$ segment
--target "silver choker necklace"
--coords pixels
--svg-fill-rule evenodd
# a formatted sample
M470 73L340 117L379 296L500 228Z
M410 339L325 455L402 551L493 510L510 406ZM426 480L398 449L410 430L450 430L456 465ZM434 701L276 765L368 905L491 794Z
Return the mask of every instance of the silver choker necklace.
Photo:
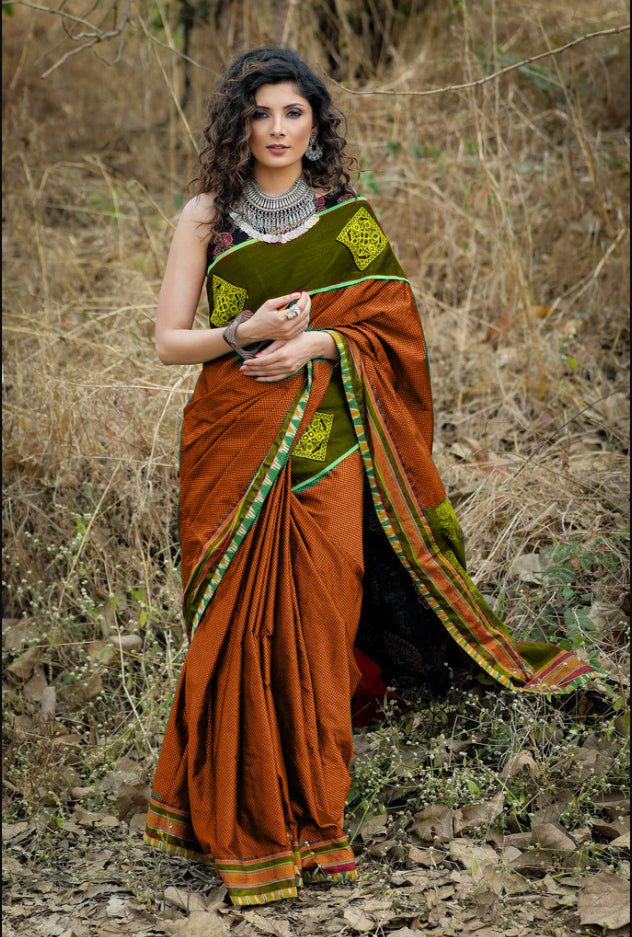
M241 200L229 213L235 224L247 234L263 241L277 243L292 240L310 228L319 219L316 213L313 190L301 175L288 191L279 195L270 196L264 193L252 177L246 182Z

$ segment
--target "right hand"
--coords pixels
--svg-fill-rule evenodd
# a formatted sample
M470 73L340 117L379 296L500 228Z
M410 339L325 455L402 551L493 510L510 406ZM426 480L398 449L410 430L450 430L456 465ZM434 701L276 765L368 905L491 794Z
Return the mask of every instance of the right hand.
M308 327L311 305L311 300L307 292L295 293L270 299L263 303L252 316L238 327L236 338L239 344L243 347L255 342L263 340L277 340L288 341L296 337ZM294 299L298 300L295 308L299 313L296 318L288 319L285 307Z

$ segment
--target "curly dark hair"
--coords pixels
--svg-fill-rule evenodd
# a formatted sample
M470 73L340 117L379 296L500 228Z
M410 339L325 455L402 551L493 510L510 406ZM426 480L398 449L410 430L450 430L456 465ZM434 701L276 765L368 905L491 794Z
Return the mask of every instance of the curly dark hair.
M193 181L197 194L213 192L216 214L211 227L212 233L222 228L229 221L228 210L241 199L245 183L252 175L253 161L248 142L252 118L255 111L255 91L263 85L293 82L311 106L318 129L318 140L323 150L323 156L315 161L303 160L303 174L311 186L330 192L349 185L352 176L356 171L356 160L345 152L346 119L334 103L323 81L308 67L293 49L271 47L254 49L241 55L220 78L208 104L209 121L203 132L205 143L199 157L200 173Z

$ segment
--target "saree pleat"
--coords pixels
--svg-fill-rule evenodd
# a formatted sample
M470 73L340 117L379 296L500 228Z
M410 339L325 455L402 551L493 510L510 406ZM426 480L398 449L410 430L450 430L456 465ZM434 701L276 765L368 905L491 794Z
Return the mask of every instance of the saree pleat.
M154 783L146 840L174 853L211 862L224 879L234 903L243 904L294 896L305 874L342 880L354 877L354 862L341 826L350 780L348 767L352 757L350 701L359 678L352 651L361 606L362 556L362 464L356 451L306 492L293 493L289 465L280 475L257 520L229 568L194 635L177 688ZM172 829L171 808L185 812Z

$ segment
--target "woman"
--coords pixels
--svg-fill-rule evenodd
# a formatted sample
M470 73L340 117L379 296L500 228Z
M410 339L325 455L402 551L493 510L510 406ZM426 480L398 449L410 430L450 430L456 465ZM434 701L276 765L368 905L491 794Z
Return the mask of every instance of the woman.
M515 643L466 574L462 533L431 458L432 406L423 332L409 284L368 202L352 193L341 120L323 83L288 49L257 49L238 58L220 82L210 106L197 195L184 208L175 233L158 302L156 345L164 364L203 364L194 395L185 407L181 451L179 519L186 623L191 642L176 692L154 782L145 840L172 853L208 862L221 874L234 904L253 904L294 896L305 881L354 881L354 855L341 828L352 755L351 699L364 673L353 711L359 725L375 718L375 697L385 693L381 675L436 682L437 660L446 656L448 636L503 685L521 690L564 691L591 675L591 669L556 647ZM191 330L203 283L207 286L211 329Z

